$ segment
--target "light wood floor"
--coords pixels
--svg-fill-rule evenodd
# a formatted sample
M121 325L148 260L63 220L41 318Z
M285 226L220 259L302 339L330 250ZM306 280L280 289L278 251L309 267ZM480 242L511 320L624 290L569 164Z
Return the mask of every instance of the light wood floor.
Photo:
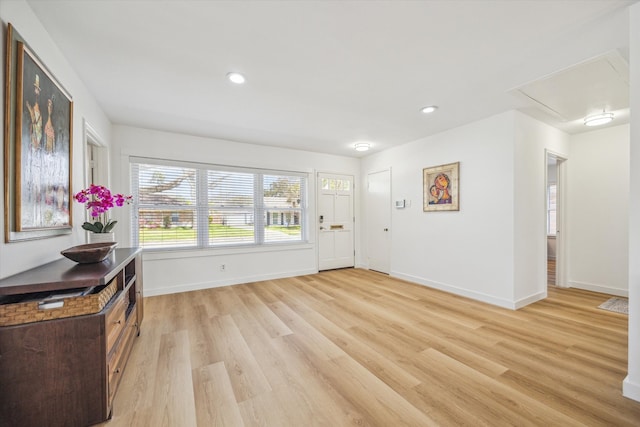
M609 296L580 290L550 288L547 299L517 311L503 309L400 281L369 271L353 269L207 290L147 298L142 333L135 345L116 398L112 420L105 426L348 426L463 426L578 426L640 426L640 404L621 396L621 385L627 369L627 316L595 308Z
M555 285L556 283L556 260L554 259L548 259L547 262L547 270L548 284L551 285Z

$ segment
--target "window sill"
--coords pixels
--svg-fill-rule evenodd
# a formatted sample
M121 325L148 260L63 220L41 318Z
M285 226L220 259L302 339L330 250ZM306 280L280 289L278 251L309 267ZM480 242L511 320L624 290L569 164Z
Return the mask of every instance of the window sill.
M235 246L231 246L211 248L143 248L143 256L145 260L158 260L206 257L225 255L234 255L284 251L293 251L314 249L313 243L304 242L295 244L285 243L279 243L260 245L261 246L254 245L243 247Z

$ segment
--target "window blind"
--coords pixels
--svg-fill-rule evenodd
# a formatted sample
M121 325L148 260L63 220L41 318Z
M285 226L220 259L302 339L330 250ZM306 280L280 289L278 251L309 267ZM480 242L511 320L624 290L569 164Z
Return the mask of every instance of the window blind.
M201 248L231 245L260 245L284 242L294 243L306 241L306 174L282 171L265 171L224 166L182 163L163 160L131 158L131 184L134 197L132 213L132 233L135 245L147 248Z

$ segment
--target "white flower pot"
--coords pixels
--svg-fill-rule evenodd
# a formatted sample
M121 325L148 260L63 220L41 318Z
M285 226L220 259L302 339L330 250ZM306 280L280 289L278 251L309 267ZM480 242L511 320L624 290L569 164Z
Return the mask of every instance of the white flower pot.
M115 236L113 232L105 233L95 233L91 232L90 234L89 232L89 243L115 242Z

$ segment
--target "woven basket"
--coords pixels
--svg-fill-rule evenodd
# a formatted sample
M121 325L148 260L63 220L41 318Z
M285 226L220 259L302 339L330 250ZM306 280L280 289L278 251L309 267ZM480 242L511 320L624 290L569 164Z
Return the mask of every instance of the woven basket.
M62 306L57 308L45 309L41 308L41 301L36 300L34 301L0 304L0 326L8 326L78 316L96 313L102 310L115 294L118 289L118 279L116 277L106 286L94 293L82 296L64 298L55 301L62 302Z

